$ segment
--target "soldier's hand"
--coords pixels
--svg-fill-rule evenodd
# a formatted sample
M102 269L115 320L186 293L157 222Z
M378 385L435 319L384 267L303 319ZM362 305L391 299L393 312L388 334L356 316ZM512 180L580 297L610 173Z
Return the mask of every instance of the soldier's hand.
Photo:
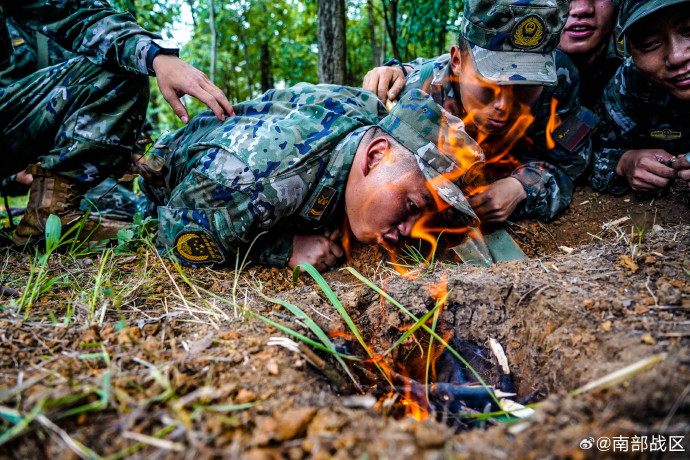
M370 70L365 76L363 82L363 88L375 93L381 101L385 103L389 100L392 101L398 98L405 85L406 79L401 68L396 66L381 66Z
M332 233L330 238L324 235L298 234L293 237L293 242L292 253L288 261L289 268L293 268L305 262L309 263L320 271L324 271L336 265L339 258L344 255L344 251L338 242L334 241Z
M659 190L667 186L677 175L676 170L668 165L674 157L664 150L658 149L643 149L641 150L630 150L624 153L617 164L615 171L619 176L625 177L633 190L646 192Z
M484 223L494 223L503 222L508 219L519 203L523 201L527 196L522 183L513 177L509 177L499 180L491 184L483 191L475 195L468 198L469 204L473 207L475 212Z
M212 83L204 73L173 55L165 55L157 54L152 65L155 72L158 85L162 95L170 105L177 116L186 124L189 120L189 114L179 98L187 94L196 98L208 106L219 120L225 121L225 114L233 117L234 113L232 106L222 91Z
M678 155L671 165L676 172L678 177L685 181L688 186L690 186L690 155L686 154L681 154L683 155Z

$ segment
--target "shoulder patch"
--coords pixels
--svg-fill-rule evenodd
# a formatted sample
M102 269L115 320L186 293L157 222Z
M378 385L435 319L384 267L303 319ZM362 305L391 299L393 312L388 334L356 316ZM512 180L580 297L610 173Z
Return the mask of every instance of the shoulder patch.
M538 47L545 41L547 37L545 33L546 28L544 20L539 16L535 14L527 16L515 25L511 33L511 41L515 47L523 49L532 49Z
M328 186L324 186L320 191L318 197L316 198L308 212L306 217L312 220L320 220L332 199L337 193L336 189Z
M664 140L671 140L680 139L682 136L682 132L669 129L665 128L666 129L659 129L651 130L650 135L652 138Z
M553 138L561 147L565 148L568 152L572 152L588 134L591 130L591 127L583 121L576 115L571 115L564 120L553 132Z
M17 46L19 46L25 43L25 40L21 38L15 38L13 39L12 40L12 45L16 47Z
M219 246L210 233L201 230L199 231L184 231L179 233L176 237L174 242L173 253L181 260L190 264L200 264L221 263L225 261L223 254Z

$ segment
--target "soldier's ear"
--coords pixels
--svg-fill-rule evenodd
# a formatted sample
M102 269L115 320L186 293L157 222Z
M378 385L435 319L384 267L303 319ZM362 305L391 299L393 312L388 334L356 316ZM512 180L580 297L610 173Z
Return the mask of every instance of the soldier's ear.
M370 142L362 159L362 172L363 176L367 176L371 171L374 168L383 162L387 157L390 151L390 145L388 140L384 137L377 137Z
M450 49L450 61L451 69L454 75L457 76L461 75L462 67L462 52L460 48L456 45L452 45Z

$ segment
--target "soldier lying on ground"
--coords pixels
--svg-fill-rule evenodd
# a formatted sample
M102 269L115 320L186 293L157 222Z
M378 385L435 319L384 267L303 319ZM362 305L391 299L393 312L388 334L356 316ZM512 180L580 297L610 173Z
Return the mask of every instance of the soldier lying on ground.
M580 98L581 104L591 109L596 107L595 102L599 100L606 85L623 61L623 48L617 43L615 33L618 15L617 8L613 0L570 0L569 14L557 48L566 53L576 66L581 79L580 86Z
M621 27L631 54L606 87L602 100L602 121L595 144L595 161L590 181L596 189L617 194L623 193L631 188L638 191L653 191L663 189L677 177L690 183L690 163L686 155L690 149L690 0L654 0L643 2L636 0L619 1Z
M121 174L130 163L132 148L143 123L148 100L148 76L156 76L162 94L185 123L189 117L179 97L188 93L208 105L219 119L232 112L232 107L221 91L200 72L177 57L177 50L158 40L160 36L142 29L130 15L115 11L103 0L39 0L20 2L0 1L0 137L0 146L5 156L0 175L6 178L38 160L42 163L26 168L33 180L28 209L13 236L14 243L23 244L30 238L41 237L48 214L57 214L64 225L80 218L78 209L80 197L89 186L112 174ZM34 60L23 42L11 40L5 22L8 17L27 30L37 32L36 39L39 44L47 37L79 57L37 71L35 66L50 59L49 47L39 47ZM101 236L109 236L108 225L104 223Z
M374 94L362 89L338 86L301 84L285 90L272 90L257 98L235 106L236 116L221 122L208 113L197 116L184 128L165 135L155 142L152 155L164 157L167 171L163 182L155 185L140 181L141 189L158 207L159 226L157 244L160 250L189 265L234 262L237 255L243 257L253 243L250 255L253 261L269 265L294 267L306 261L322 271L333 265L344 254L340 241L342 224L357 240L367 243L393 243L410 234L415 223L426 213L455 211L454 225L463 226L477 219L460 189L468 168L480 164L483 157L478 146L462 129L462 122L446 113L421 91L410 91L389 115ZM445 144L455 144L452 153L446 150Z
M363 86L375 92L383 99L395 99L404 83L403 93L413 88L425 88L446 110L466 120L467 132L478 141L487 158L486 174L494 181L483 191L471 197L469 201L483 222L502 222L509 218L535 217L544 220L551 220L570 203L575 180L584 174L590 163L591 143L588 133L597 120L592 113L580 107L578 94L579 78L576 69L566 56L555 50L567 14L568 2L560 0L544 6L543 2L471 0L466 3L458 45L451 46L450 53L433 60L409 63L416 68L404 79L403 66L376 68L366 75ZM546 132L554 97L558 102L556 111L563 122L553 147L547 146Z

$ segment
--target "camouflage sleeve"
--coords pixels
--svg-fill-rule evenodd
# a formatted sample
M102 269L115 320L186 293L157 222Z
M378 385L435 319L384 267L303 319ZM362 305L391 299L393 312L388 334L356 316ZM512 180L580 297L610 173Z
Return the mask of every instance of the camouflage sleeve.
M598 119L590 110L580 105L579 96L580 80L576 66L562 53L558 52L556 60L558 71L558 83L556 87L545 89L533 109L535 120L527 133L533 143L523 151L516 154L521 164L511 174L522 183L527 193L527 198L523 204L516 212L517 217L535 217L541 220L551 220L569 205L576 180L585 174L591 163L592 153L592 142L589 131L596 125ZM556 113L562 122L550 136L552 144L547 139L547 124L551 116L551 102L556 99Z
M228 152L218 148L209 148L198 157L197 165L172 192L167 204L158 208L159 226L157 244L161 251L174 256L184 264L195 265L195 261L190 257L189 241L203 237L208 258L196 261L200 264L212 262L220 264L227 262L233 263L238 254L241 260L251 247L250 259L263 263L278 266L286 266L292 246L292 233L284 231L277 233L270 231L280 219L289 215L292 210L290 202L271 198L271 193L282 186L277 180L271 181L271 191L263 182L255 180L252 172L244 163ZM223 184L209 176L202 165L214 159L223 162L223 171L226 179ZM300 195L294 189L295 181L288 178L295 194ZM238 184L230 186L224 184Z
M106 1L98 0L29 0L20 2L7 2L3 4L7 14L28 28L42 33L69 51L87 56L91 61L99 65L117 66L126 71L140 74L147 75L146 57L152 38L160 38L160 35L149 32L139 26L133 17L128 13L122 13L112 9Z
M556 166L574 181L585 174L592 161L592 145L590 132L596 125L599 120L594 113L585 107L581 106L579 97L580 85L580 78L577 69L566 55L559 51L556 55L556 63L558 70L558 83L556 87L545 89L538 102L537 108L533 109L535 120L527 134L535 142L527 157L540 159ZM552 99L556 100L556 112L561 124L547 136L547 128L551 113ZM549 145L549 136L553 144Z
M607 192L617 195L623 194L629 190L627 179L615 173L615 169L620 159L625 152L631 149L630 141L637 138L638 123L631 115L635 113L631 98L627 97L628 91L626 87L627 82L625 76L630 66L630 62L626 61L624 65L620 67L605 89L601 101L601 106L599 111L602 115L602 120L594 136L594 154L593 165L589 177L590 184L598 191Z
M403 63L404 66L413 68L413 70L418 68L430 59L426 58L419 57L411 61Z
M570 204L574 187L574 183L565 172L546 162L533 161L524 163L513 171L511 175L522 183L527 195L525 199L512 215L517 219L534 218L544 221L551 221Z
M436 75L446 66L450 59L450 55L446 54L444 55L430 59L418 58L413 61L403 64L413 67L413 70L408 73L407 79L404 90L406 92L415 89L422 89L423 83L421 80L421 73L423 65L430 62L434 62L433 71L433 75Z

